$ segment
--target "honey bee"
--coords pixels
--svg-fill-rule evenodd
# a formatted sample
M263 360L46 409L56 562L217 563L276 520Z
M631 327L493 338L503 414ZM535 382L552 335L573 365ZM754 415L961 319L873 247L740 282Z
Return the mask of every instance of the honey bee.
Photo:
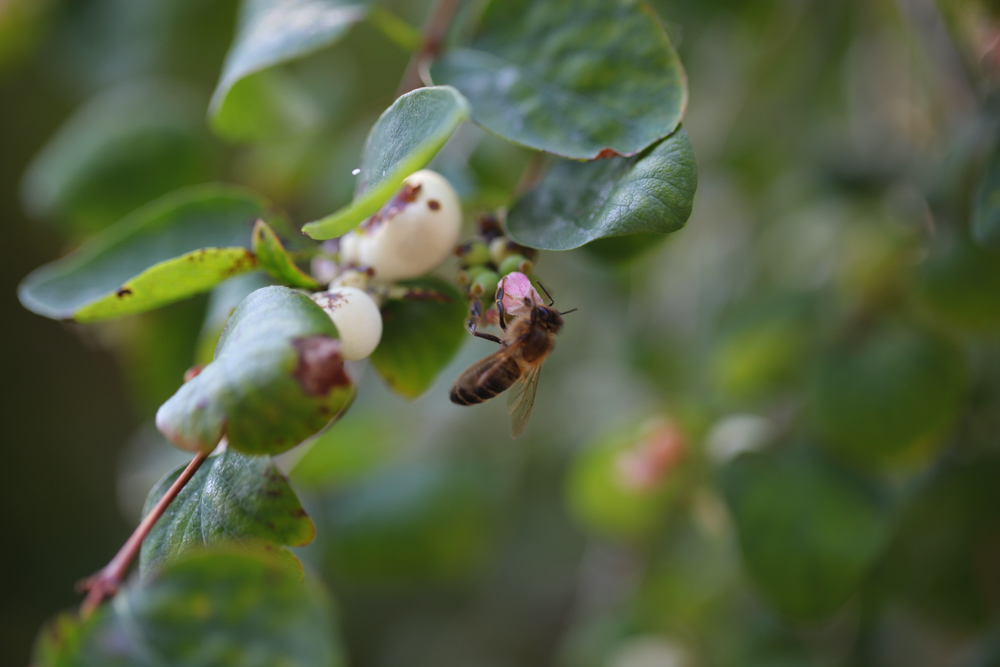
M482 307L478 300L474 301L467 325L471 334L500 344L501 348L468 368L455 382L450 393L451 402L461 405L472 405L487 401L517 384L508 397L507 408L511 416L511 434L515 439L524 431L533 406L541 366L554 347L554 337L563 327L563 315L571 311L561 313L551 308L553 302L546 291L550 302L547 306L540 303L532 296L524 296L524 308L507 324L503 302L503 285L497 289L496 303L500 326L503 332L503 338L477 331L476 327L482 315Z

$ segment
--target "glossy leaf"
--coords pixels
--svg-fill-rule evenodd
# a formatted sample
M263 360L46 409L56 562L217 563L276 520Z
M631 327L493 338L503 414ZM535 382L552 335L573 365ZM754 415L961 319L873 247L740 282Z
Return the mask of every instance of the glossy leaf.
M189 188L173 193L145 206L96 236L68 256L34 271L20 285L19 296L24 307L47 317L87 322L149 310L210 289L230 277L256 268L256 257L249 251L252 222L265 213L264 203L247 191L229 186L214 185Z
M631 234L668 233L682 228L690 215L697 186L697 167L686 131L681 127L675 134L640 155L630 158L615 158L588 163L562 161L553 166L535 189L516 202L508 214L507 225L510 236L523 245L540 249L563 250L575 248L594 240Z
M471 101L473 120L492 132L525 146L575 159L634 155L677 129L687 104L686 80L681 64L658 18L645 3L598 0L560 0L545 2L526 0L491 2L482 20L480 32L468 47L448 50L430 70L436 83L453 85Z
M216 170L217 152L202 129L201 102L184 87L142 82L115 89L95 98L73 115L57 132L28 167L21 187L25 208L34 216L65 222L74 232L92 232L106 227L146 203L178 188L211 180Z
M468 335L464 325L468 312L465 299L455 286L443 280L432 277L404 284L410 286L430 290L439 295L442 300L423 298L404 299L387 301L382 308L383 328L382 339L371 358L373 366L394 391L408 398L416 398L429 389L440 372L456 354Z
M981 244L994 248L1000 247L1000 143L995 148L992 156L981 178L975 197L972 224L973 235Z
M218 342L230 317L241 302L254 291L273 284L268 274L260 271L237 276L218 285L210 294L201 329L198 336L195 355L195 365L205 366L213 360ZM171 389L176 389L176 377Z
M301 58L331 45L341 38L351 27L364 19L368 12L368 2L353 0L244 0L239 19L236 36L227 57L210 105L210 115L214 129L221 135L234 140L254 140L287 134L307 127L318 120L315 110L310 108L310 102L278 72L268 71L275 66Z
M314 581L302 586L299 576L273 557L248 552L209 552L177 560L149 581L128 586L119 593L114 603L104 605L87 622L63 617L43 632L35 647L35 663L42 667L145 667L156 664L185 665L189 667L340 667L344 662L335 627L331 603L323 588Z
M342 412L354 397L354 386L344 369L335 327L329 317L308 296L285 287L272 286L255 291L237 307L219 341L214 360L162 405L156 415L157 428L181 449L209 451L225 436L231 449L250 454L275 454L293 447L319 431Z
M230 449L220 454L209 458L183 488L158 521L142 544L140 571L147 576L188 551L213 547L226 542L237 544L250 543L269 548L306 545L315 537L315 528L288 482L268 456L246 456ZM147 515L187 465L179 467L162 479L150 492L143 514Z
M951 343L932 334L891 325L877 328L853 340L848 340L828 351L819 361L810 385L809 397L811 412L830 449L849 461L870 466L910 466L925 462L937 449L957 415L966 384L966 372L961 354Z
M468 102L453 88L446 86L417 89L400 97L382 114L369 133L361 161L354 201L348 206L322 219L306 224L302 231L315 239L328 239L342 235L370 216L375 214L400 187L404 178L427 165L468 115Z
M735 523L745 569L761 593L782 613L798 618L819 619L834 613L854 592L881 549L885 536L885 518L875 500L858 485L815 461L786 459L754 453L741 455L725 471L723 482L725 497Z
M328 525L322 533L330 536L325 557L335 575L354 581L372 584L443 581L464 577L481 567L492 551L495 522L495 494L485 470L440 462L411 463L382 472L344 490L332 499L324 515Z
M296 266L272 228L262 220L258 220L254 227L252 235L252 247L255 254L262 267L276 279L290 286L304 289L315 290L319 288L319 283Z

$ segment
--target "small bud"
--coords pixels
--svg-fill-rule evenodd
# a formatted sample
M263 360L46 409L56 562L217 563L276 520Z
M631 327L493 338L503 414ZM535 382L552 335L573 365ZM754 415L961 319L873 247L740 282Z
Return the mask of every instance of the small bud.
M508 239L503 236L498 236L491 240L488 248L491 261L498 266L505 260L507 256L511 254L509 247Z
M490 296L496 293L499 280L500 280L499 274L494 271L488 269L478 273L471 284L470 291L472 295L477 297Z
M484 265L490 261L490 255L488 247L483 241L478 240L474 240L460 246L456 253L464 266Z
M381 338L383 325L380 311L374 300L365 292L357 288L341 286L325 292L313 294L312 298L330 317L337 329L342 346L341 351L344 359L355 361L368 357L377 347Z
M532 262L520 254L513 254L506 257L499 266L499 271L500 275L506 275L513 272L519 272L527 275L531 273L534 267Z
M542 299L531 283L530 279L525 274L518 272L512 272L503 277L500 281L498 286L503 288L503 297L502 301L505 312L511 315L520 315L530 312L531 307L525 304L525 297L532 304L544 303Z

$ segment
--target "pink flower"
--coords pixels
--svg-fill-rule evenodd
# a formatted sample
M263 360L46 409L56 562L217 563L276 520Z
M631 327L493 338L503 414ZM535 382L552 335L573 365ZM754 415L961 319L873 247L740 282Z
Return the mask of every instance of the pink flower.
M544 303L541 297L532 285L529 278L525 274L518 272L511 272L502 278L499 283L499 288L503 290L502 304L506 313L514 316L529 313L534 304ZM526 305L524 298L528 298L530 305Z

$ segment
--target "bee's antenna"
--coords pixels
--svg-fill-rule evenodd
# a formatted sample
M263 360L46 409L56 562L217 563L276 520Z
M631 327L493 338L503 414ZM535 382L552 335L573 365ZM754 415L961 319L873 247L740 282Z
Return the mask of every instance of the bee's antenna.
M549 300L548 306L552 306L554 304L554 300L549 293L542 283L536 279L537 284L541 288L545 295Z
M578 308L574 308L567 311L564 311L559 313L560 315L561 316L574 312L578 310Z

